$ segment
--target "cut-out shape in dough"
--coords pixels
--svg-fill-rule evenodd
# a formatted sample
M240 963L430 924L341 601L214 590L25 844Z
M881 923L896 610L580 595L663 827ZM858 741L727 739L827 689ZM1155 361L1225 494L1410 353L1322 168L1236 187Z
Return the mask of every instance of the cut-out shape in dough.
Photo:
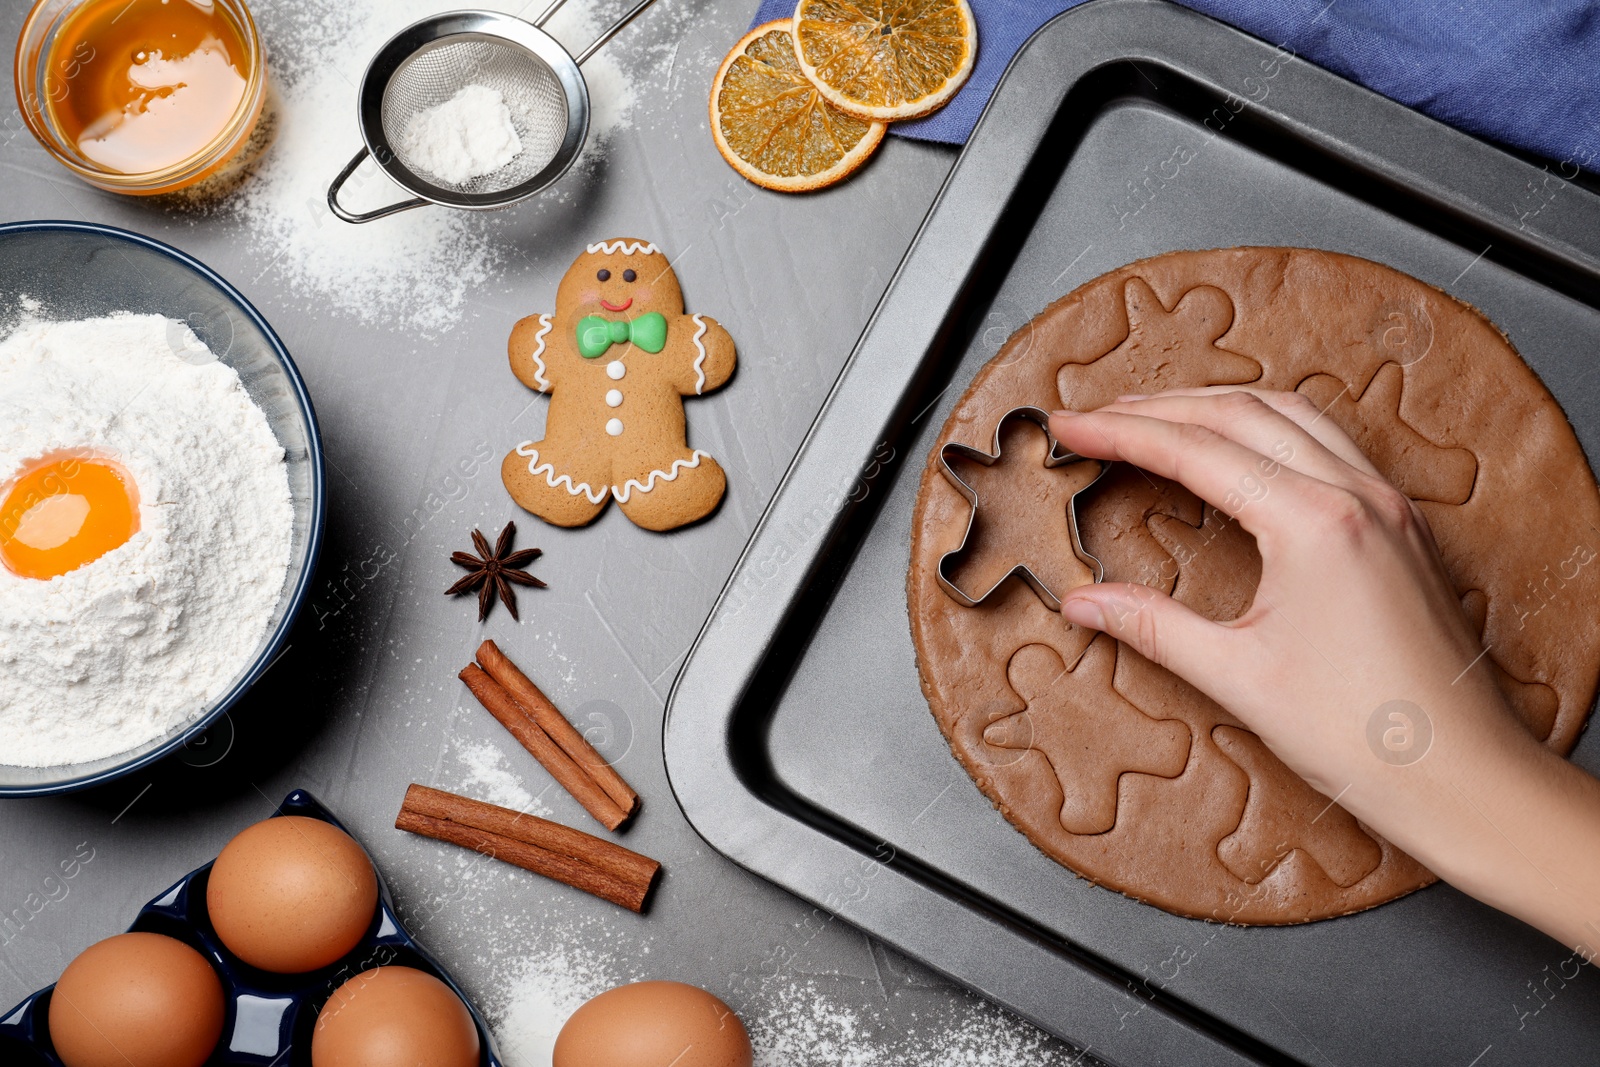
M1171 594L1179 574L1178 563L1153 535L1147 524L1156 515L1169 516L1197 526L1203 521L1202 502L1182 485L1124 463L1114 464L1093 491L1078 502L1079 527L1085 550L1103 562L1106 582L1128 582L1140 584Z
M1338 426L1348 434L1375 465L1399 490L1412 499L1459 505L1469 499L1479 469L1476 457L1467 449L1435 445L1400 416L1404 371L1398 363L1384 363L1358 398L1337 376L1317 373L1300 383L1296 390L1314 402Z
M968 535L948 574L952 583L973 600L979 599L1020 568L1027 568L1057 599L1073 588L1096 581L1096 571L1075 553L1070 512L1073 497L1100 476L1105 466L1097 459L1047 467L1053 442L1046 430L1029 418L1009 418L999 426L996 441L998 452L992 463L986 464L947 449L945 459L951 472L976 495Z
M1516 714L1537 740L1543 741L1548 738L1554 726L1559 708L1559 700L1554 690L1543 683L1523 681L1508 672L1495 656L1491 646L1486 658L1495 676L1497 683ZM1488 597L1482 590L1472 589L1462 596L1462 605L1481 641L1487 624Z
M1173 597L1213 621L1228 621L1240 617L1251 607L1260 578L1262 562L1254 538L1235 521L1207 503L1199 528L1180 519L1161 514L1151 515L1146 524L1157 541L1172 557L1179 569Z
M1378 867L1383 849L1359 826L1354 817L1292 773L1286 773L1281 762L1253 732L1221 724L1212 729L1212 738L1227 757L1245 771L1251 784L1239 828L1217 844L1218 857L1231 873L1247 884L1256 885L1295 849L1304 851L1339 887L1351 887Z
M1233 323L1234 303L1223 290L1206 284L1185 291L1170 312L1144 278L1129 278L1123 292L1128 322L1128 336L1118 347L1087 364L1067 363L1058 370L1058 384L1064 405L1075 410L1090 410L1115 401L1119 395L1223 384L1245 384L1259 379L1262 366L1252 358L1215 345Z
M1118 694L1112 684L1117 654L1116 642L1102 635L1091 644L1074 670L1068 671L1060 656L1047 645L1027 644L1011 657L1006 673L1010 686L1027 705L1024 710L990 724L984 732L984 742L999 748L1034 748L1047 758L1060 784L1064 799L1060 815L1061 826L1073 834L1100 834L1112 829L1116 821L1119 780L1124 773L1142 773L1164 778L1177 777L1188 763L1191 735L1188 726L1177 719L1154 720Z

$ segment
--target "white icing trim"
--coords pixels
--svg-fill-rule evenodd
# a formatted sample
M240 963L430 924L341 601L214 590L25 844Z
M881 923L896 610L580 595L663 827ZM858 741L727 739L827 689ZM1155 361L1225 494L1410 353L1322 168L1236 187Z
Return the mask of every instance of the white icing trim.
M620 490L614 485L610 490L619 503L626 504L635 488L642 493L652 492L658 480L674 482L683 468L698 468L702 459L711 459L710 454L702 450L695 449L690 460L678 459L673 461L669 471L657 469L649 473L644 484L635 479L629 479Z
M551 488L563 488L571 495L583 495L593 504L598 504L604 501L610 489L603 487L597 495L587 482L575 483L569 474L555 475L553 464L547 461L541 464L537 450L531 447L535 442L526 441L516 447L515 451L517 455L530 458L528 466L529 473L536 477L542 473Z
M631 242L623 240L616 240L611 242L597 242L587 246L587 252L591 254L598 252L602 252L608 255L613 255L620 252L625 255L642 254L655 254L660 250L651 242Z
M699 353L693 364L693 368L697 376L695 391L697 395L702 393L706 378L703 369L703 364L707 356L707 352L701 340L708 328L700 314L693 314L691 317L698 327L697 331L693 336L692 341Z
M553 327L552 315L541 313L538 317L542 327L536 334L534 339L537 345L531 355L536 367L534 378L542 391L550 390L550 383L545 376L547 368L541 357L546 345L544 339Z

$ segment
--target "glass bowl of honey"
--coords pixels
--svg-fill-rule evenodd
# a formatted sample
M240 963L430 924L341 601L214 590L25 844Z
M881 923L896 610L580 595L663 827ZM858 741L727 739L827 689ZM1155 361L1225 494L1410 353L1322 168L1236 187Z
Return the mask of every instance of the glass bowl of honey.
M19 109L31 132L54 158L87 182L108 191L139 195L171 192L199 182L220 170L245 146L259 118L266 93L266 63L255 24L242 0L38 0L23 25L16 52L15 83Z

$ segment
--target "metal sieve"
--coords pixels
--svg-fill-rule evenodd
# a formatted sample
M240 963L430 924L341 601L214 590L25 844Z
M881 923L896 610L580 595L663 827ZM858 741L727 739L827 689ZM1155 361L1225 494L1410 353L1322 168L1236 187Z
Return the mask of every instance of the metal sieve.
M478 210L504 207L534 195L559 179L580 154L588 132L591 103L579 66L656 0L642 0L601 34L576 57L541 28L565 0L553 0L533 23L505 14L478 10L449 12L427 18L400 31L382 47L367 68L358 94L358 122L364 146L330 184L327 200L332 212L346 222L363 223L426 204ZM432 175L407 155L403 134L417 113L444 103L467 85L481 85L501 92L522 147L510 163L490 173L455 184ZM368 155L413 198L365 212L352 212L339 204L338 192Z

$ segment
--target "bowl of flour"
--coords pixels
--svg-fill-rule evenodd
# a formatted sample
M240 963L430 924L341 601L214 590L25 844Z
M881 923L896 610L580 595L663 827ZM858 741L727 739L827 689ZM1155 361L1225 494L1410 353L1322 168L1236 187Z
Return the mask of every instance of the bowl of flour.
M64 792L103 783L171 755L223 717L281 652L314 573L324 522L323 461L313 409L293 360L263 318L228 283L194 259L141 235L96 225L50 222L0 225L0 796ZM85 541L108 509L66 477L90 469L113 470L127 490L123 530L110 542ZM65 558L55 570L29 574L15 561L30 551L38 559ZM95 554L82 563L58 554L87 543Z

